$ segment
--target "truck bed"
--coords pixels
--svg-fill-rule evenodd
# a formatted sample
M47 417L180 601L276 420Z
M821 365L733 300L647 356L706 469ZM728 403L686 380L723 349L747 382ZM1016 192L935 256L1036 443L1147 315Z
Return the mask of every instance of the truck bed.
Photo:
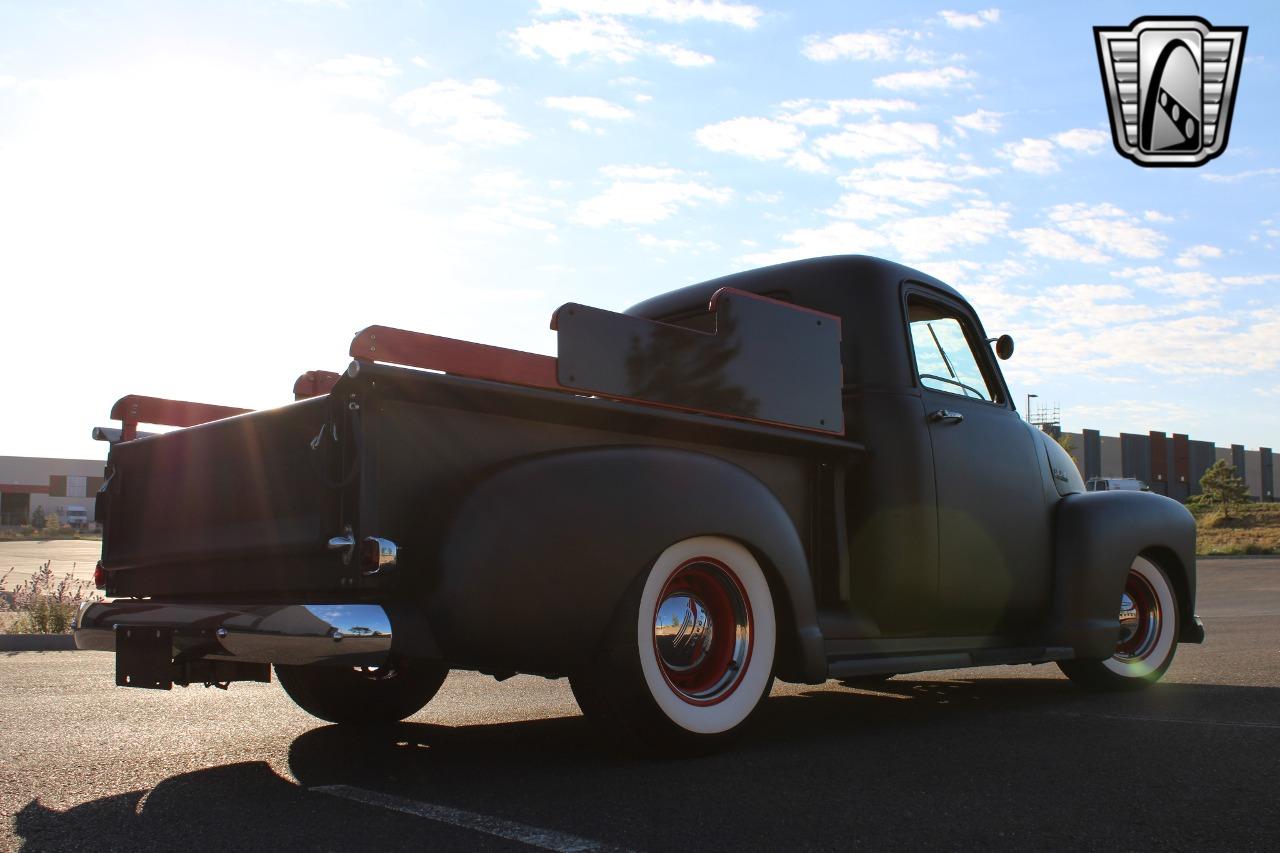
M510 462L564 449L638 444L687 449L714 455L747 469L775 493L801 534L812 532L814 479L819 462L857 451L856 443L825 435L598 398L365 362L324 396L113 446L109 461L103 560L110 595L274 601L309 600L375 601L422 591L457 503L473 483ZM348 529L357 538L377 536L398 542L402 556L397 572L367 577L325 544Z

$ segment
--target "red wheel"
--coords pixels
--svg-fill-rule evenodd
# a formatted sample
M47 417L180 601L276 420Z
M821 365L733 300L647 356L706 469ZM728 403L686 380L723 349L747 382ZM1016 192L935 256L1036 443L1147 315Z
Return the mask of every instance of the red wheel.
M726 699L738 687L750 661L754 638L753 615L741 582L730 567L710 556L692 557L676 568L657 596L653 618L653 641L657 667L668 687L684 701L694 705L713 705Z

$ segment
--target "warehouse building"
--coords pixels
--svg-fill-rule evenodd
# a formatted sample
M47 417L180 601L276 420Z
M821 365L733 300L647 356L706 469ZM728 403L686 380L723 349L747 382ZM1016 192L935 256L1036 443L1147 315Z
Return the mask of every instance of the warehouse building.
M29 523L32 513L39 507L47 514L55 514L65 522L70 508L84 508L90 520L94 515L96 493L103 481L105 462L101 460L63 459L34 457L0 456L0 525L17 525Z
M1135 478L1149 485L1152 491L1184 501L1189 497L1200 493L1199 481L1206 470L1220 458L1233 466L1245 481L1252 499L1269 502L1276 499L1273 449L1264 447L1249 451L1239 444L1218 448L1212 441L1194 440L1185 434L1157 432L1142 434L1122 433L1118 436L1102 436L1098 430L1085 429L1079 433L1061 433L1071 437L1072 455L1084 478Z

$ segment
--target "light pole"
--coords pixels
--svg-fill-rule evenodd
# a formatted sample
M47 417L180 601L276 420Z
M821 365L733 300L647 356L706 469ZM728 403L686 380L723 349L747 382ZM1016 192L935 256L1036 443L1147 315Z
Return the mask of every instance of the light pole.
M1028 393L1027 396L1027 413L1026 415L1027 423L1032 423L1031 406L1031 402L1030 402L1032 398L1038 398L1038 394Z

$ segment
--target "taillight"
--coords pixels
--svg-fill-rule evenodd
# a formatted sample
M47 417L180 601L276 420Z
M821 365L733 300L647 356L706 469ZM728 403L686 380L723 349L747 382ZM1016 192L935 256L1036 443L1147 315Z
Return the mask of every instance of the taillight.
M95 588L101 590L105 589L107 580L107 574L104 568L101 560L99 560L96 565L93 575L93 580Z

